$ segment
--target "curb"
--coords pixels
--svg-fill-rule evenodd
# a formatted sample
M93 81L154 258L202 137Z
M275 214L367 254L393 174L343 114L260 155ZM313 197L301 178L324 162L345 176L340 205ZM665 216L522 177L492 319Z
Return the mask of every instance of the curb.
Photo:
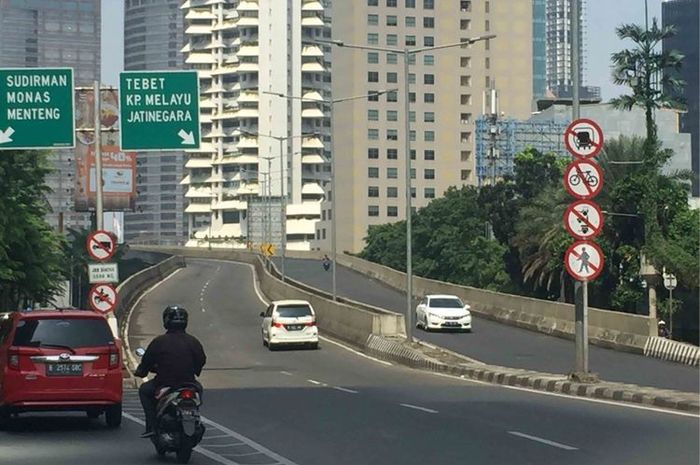
M650 406L696 414L700 413L700 399L697 394L685 392L653 388L621 383L607 382L588 384L572 381L563 375L545 373L481 364L468 361L458 364L453 361L446 362L436 358L425 355L421 349L426 344L422 343L412 345L402 340L370 335L364 348L366 353L382 360L391 361L414 368L426 370L498 385L520 387L537 391L554 393L578 397L582 397Z

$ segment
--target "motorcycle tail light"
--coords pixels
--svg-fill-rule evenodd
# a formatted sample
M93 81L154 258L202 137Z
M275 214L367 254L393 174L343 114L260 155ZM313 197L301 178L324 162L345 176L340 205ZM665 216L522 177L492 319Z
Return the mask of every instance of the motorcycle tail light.
M190 390L184 390L180 392L180 398L183 399L193 399L194 397L194 392Z

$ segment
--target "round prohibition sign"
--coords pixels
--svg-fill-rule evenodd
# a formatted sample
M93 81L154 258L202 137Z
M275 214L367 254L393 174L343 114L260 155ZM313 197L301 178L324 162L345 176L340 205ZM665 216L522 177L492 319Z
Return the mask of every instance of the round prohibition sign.
M92 287L89 294L89 303L92 308L103 313L107 313L113 311L117 302L117 293L114 287L109 284L99 284Z
M601 209L595 202L588 200L580 200L569 205L566 210L563 217L563 224L569 234L575 238L581 240L592 239L599 235L603 227L603 215Z
M87 242L87 250L92 259L99 261L104 261L110 259L116 251L116 242L113 235L104 230L98 230L88 235Z
M593 198L599 194L602 189L604 181L603 177L603 173L599 165L592 161L588 160L575 160L568 165L564 171L564 186L567 192L574 197L581 200Z
M588 119L579 119L572 122L567 128L564 135L565 143L567 149L572 155L582 158L591 158L597 156L602 149L604 142L604 138L602 130L598 124L592 120Z
M567 272L575 279L579 281L591 281L598 277L602 271L604 266L604 258L602 250L596 243L587 241L578 241L571 245L567 250L564 257L564 262Z

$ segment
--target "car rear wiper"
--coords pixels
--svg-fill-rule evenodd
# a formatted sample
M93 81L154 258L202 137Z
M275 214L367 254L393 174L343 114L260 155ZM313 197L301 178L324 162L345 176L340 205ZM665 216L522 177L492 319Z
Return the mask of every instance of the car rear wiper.
M76 352L72 347L66 345L56 344L52 344L39 342L35 344L39 347L45 347L62 348L68 350L75 356Z

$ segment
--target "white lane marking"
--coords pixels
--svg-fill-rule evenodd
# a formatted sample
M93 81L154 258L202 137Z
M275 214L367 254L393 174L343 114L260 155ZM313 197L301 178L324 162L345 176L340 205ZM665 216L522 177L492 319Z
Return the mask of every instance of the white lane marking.
M330 339L324 336L319 336L319 338L326 342L336 345L344 349L364 358L368 359L386 366L392 366L392 363L378 359L374 357L369 356L350 347L336 341Z
M240 442L236 442L238 443L220 444L207 444L206 447L209 448L226 448L244 445L244 443Z
M307 379L307 381L313 384L318 385L323 385L323 383L315 380L309 379Z
M281 374L288 376L293 376L293 374L289 372L285 371L280 371Z
M331 387L336 390L344 392L353 394L357 394L359 392L354 390L353 390L342 387L336 386Z
M203 438L203 440L215 439L228 438L230 437L227 435L220 435L206 436L206 434Z
M439 413L438 411L431 409L423 407L417 406L411 404L407 404L401 403L400 405L404 407L413 409L429 413L435 414Z
M537 437L515 431L508 431L508 434L523 438L544 444L558 448L571 451L572 450L578 450L578 448L560 443L542 438Z
M226 456L231 457L243 457L256 455L263 454L260 452L256 452L258 451L254 452L245 453L237 454L225 454Z
M232 437L238 440L254 449L258 450L262 454L266 455L277 461L281 465L299 465L294 462L268 449L252 440L209 419L202 417L204 423L214 427L227 434L227 437ZM209 450L201 446L198 446L193 450L215 461L224 465L240 465L239 463L229 460L225 457ZM124 417L138 424L145 426L145 422L139 418L127 413L123 413ZM209 444L205 447L211 447Z
M609 400L575 396L553 392L533 390L519 386L500 385L478 380L471 379L464 377L428 371L424 371L424 373L435 376L443 377L464 382L503 388L538 395L552 396L568 400L576 400L584 402L597 403L625 408L635 409L694 418L700 418L700 414L697 414L672 410L668 410L656 407L613 401Z

